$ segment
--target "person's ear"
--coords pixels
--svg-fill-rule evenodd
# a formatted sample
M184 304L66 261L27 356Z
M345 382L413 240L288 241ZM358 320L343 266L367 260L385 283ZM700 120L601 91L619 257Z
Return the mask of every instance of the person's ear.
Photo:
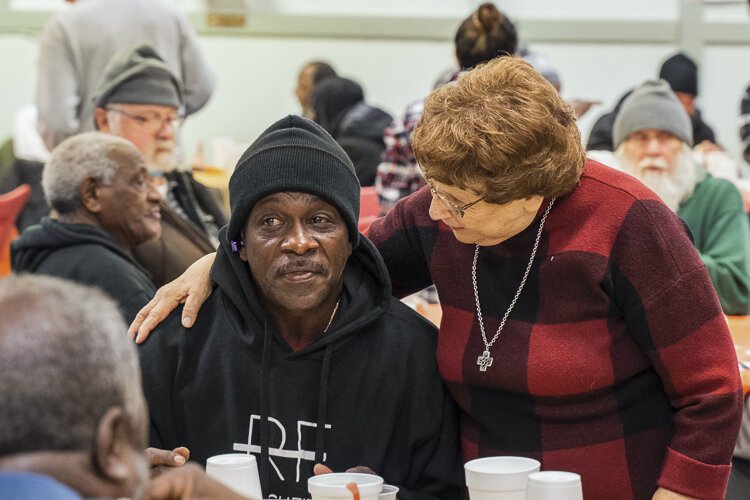
M238 250L238 254L241 260L245 261L243 262L248 262L247 249L244 243L244 238L239 241L238 246L239 246Z
M96 129L102 132L111 133L107 115L107 110L101 107L97 107L94 114L95 122Z
M86 210L93 213L99 213L102 209L102 205L100 197L100 185L93 177L86 177L79 186L79 195L81 203Z
M104 414L98 422L93 451L94 466L99 473L110 482L116 484L127 483L131 481L131 468L129 462L132 452L132 447L129 441L129 437L127 417L121 407L111 407Z

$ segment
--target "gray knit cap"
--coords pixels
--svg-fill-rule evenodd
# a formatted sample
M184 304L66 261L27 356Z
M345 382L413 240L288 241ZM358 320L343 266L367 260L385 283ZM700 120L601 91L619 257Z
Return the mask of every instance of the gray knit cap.
M613 130L613 144L616 149L626 140L631 133L646 129L657 129L671 133L689 145L693 146L693 130L690 118L683 106L664 79L656 81L647 81L633 91L631 95L625 99L615 119Z
M163 60L149 44L142 44L116 54L110 61L105 69L103 78L94 94L93 99L97 107L103 107L110 103L135 104L147 104L169 106L179 109L183 103L183 93L180 83Z
M316 195L330 203L337 209L347 225L350 240L355 248L359 241L358 221L360 206L360 185L351 161L344 151L320 125L299 116L290 115L273 124L259 136L241 157L229 182L230 203L231 213L227 231L227 238L230 243L239 241L242 229L254 205L263 198L277 192L302 192Z

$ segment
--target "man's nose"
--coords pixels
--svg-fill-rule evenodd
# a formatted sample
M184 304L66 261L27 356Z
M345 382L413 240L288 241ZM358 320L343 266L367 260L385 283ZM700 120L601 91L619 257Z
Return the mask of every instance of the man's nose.
M654 137L647 140L646 149L647 153L652 154L661 154L661 147L662 145L658 138Z
M152 203L159 204L162 202L163 198L154 184L150 182L148 185L147 200Z
M319 247L317 240L311 235L309 231L302 222L292 224L282 244L282 250L286 251L290 251L300 255Z

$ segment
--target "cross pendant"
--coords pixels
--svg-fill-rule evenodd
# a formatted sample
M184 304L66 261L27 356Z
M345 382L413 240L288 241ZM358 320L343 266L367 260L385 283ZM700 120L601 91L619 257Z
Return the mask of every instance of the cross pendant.
M477 358L477 364L482 372L486 372L487 368L492 366L493 359L490 355L489 350L485 350L482 355Z

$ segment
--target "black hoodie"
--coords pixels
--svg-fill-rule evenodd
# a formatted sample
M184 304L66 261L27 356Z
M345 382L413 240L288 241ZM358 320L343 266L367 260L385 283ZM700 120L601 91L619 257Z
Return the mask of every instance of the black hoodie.
M70 223L62 223L44 216L40 224L28 227L11 246L11 264L13 272L50 275L98 287L118 302L122 314L127 322L132 321L137 313L154 295L155 288L146 271L138 264L103 230L88 224Z
M307 348L294 353L262 309L246 263L228 249L224 228L220 234L221 245L211 275L217 286L190 331L180 327L181 309L175 310L141 348L144 390L150 407L152 446L169 449L187 445L193 458L203 463L212 455L246 451L257 456L264 498L307 498L307 480L315 463L322 462L338 472L358 465L371 467L389 483L400 486L399 499L461 498L463 485L455 410L439 376L435 355L437 334L433 326L391 296L390 282L381 257L364 236L348 260L339 310L328 332Z

